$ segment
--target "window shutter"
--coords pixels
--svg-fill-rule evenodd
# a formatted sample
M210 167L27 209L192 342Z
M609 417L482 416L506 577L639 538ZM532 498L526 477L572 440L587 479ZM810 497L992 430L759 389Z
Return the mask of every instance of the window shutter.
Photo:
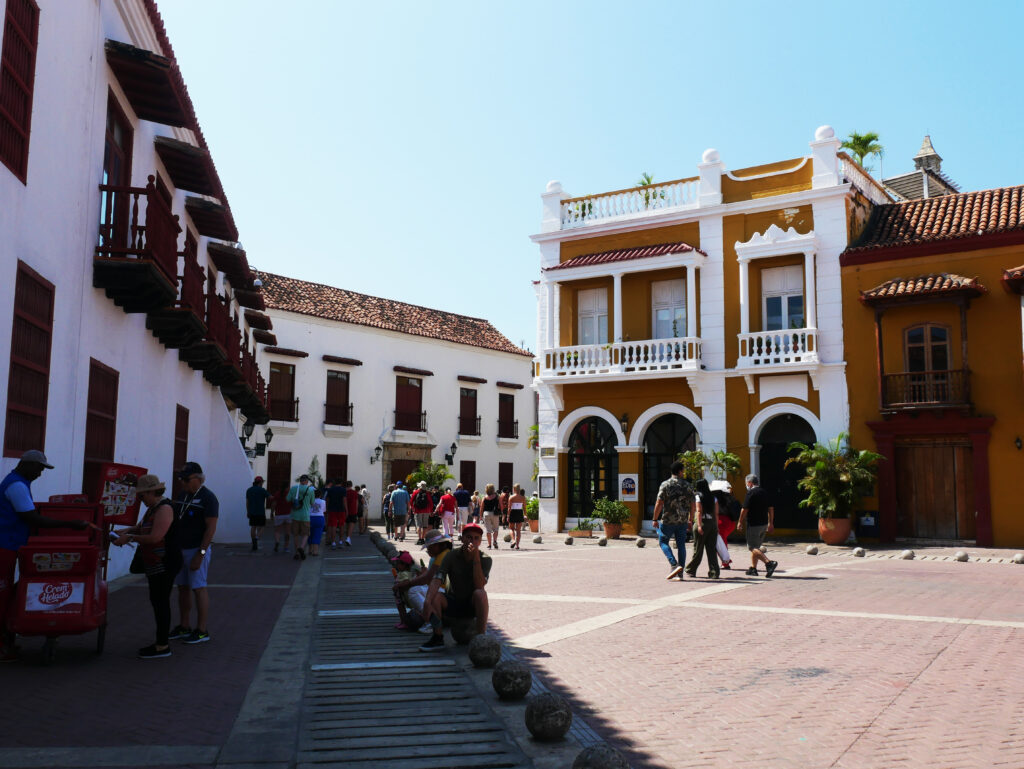
M4 456L17 456L29 449L44 450L54 305L54 286L19 261L17 268L5 431L4 436Z
M22 182L26 182L38 31L39 9L34 0L7 0L3 34L3 45L0 54L0 159Z

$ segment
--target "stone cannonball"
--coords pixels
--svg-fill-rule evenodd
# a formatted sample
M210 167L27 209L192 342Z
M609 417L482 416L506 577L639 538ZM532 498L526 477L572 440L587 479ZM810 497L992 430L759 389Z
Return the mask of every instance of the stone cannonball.
M532 674L529 668L523 663L516 660L505 660L497 664L492 675L492 685L500 698L506 700L518 700L526 696L532 685Z
M575 540L572 536L567 536L564 541L565 546L566 545L573 545Z
M864 557L866 551L861 547L856 547L851 553L856 557Z
M608 745L603 743L585 748L577 756L572 765L572 769L630 769L629 763L622 753Z
M598 541L598 545L603 547L607 546L608 542L608 538L606 537L601 537Z
M512 541L513 537L511 533L506 533L503 538L503 540L507 543Z
M1016 553L1011 559L1013 563L1018 564L1024 564L1024 553Z
M642 537L638 537L636 541L636 546L639 548L644 548L646 545L646 539Z
M969 556L967 552L963 551L957 551L955 555L955 560L959 562L966 562L969 560Z
M469 644L468 655L475 668L492 668L499 662L501 654L501 644L492 634L481 634L473 637Z
M572 712L567 700L559 695L551 693L543 693L530 698L525 710L525 724L535 739L546 741L558 740L565 736L572 724Z
M542 544L543 542L543 537L540 535L538 535L533 537L532 542L535 544Z
M908 549L901 552L900 558L904 560L910 560L914 559L915 555L913 550Z
M818 547L815 545L808 545L804 551L809 555L817 555L819 551Z

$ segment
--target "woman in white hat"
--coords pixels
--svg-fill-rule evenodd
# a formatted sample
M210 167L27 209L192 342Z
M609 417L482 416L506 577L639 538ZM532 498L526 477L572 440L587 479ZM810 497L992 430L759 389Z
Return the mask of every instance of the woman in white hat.
M177 535L177 523L173 510L171 500L165 497L166 486L156 475L148 474L139 478L136 485L136 492L147 508L142 520L135 526L119 530L115 545L122 546L130 542L137 543L149 587L149 595L156 621L156 643L139 649L138 656L143 659L152 659L172 656L168 641L171 618L170 599L174 578L182 566L182 556Z

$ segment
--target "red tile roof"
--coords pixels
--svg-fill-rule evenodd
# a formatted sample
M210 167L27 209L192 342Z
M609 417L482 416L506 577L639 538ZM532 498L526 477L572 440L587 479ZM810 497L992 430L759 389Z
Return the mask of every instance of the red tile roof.
M964 193L878 206L873 210L862 236L845 251L844 255L923 244L937 243L1005 233L1024 233L1024 186Z
M977 296L987 292L986 288L975 279L948 273L938 273L907 278L895 278L885 282L870 290L861 292L861 301L868 304L907 299L942 298L958 295Z
M1024 294L1024 264L1018 267L1005 270L1002 279L1003 284L1005 289Z
M489 321L385 298L372 296L321 284L304 281L257 270L257 277L263 281L262 291L268 308L297 313L351 324L360 325L494 350L529 357L533 354L516 346L496 329Z
M580 255L554 266L545 269L549 271L601 264L658 256L673 253L682 253L695 252L707 256L704 252L684 242L672 243L615 250L597 253Z

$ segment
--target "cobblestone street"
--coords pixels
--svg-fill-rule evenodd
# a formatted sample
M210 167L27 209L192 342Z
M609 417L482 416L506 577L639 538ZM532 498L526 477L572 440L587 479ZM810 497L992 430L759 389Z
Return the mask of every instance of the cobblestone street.
M742 570L723 571L723 579L666 582L667 563L652 540L644 550L622 540L602 549L594 541L568 548L553 534L541 545L524 545L522 552L498 551L491 581L492 615L504 636L519 645L553 687L563 691L606 739L629 752L634 767L778 767L868 769L875 767L980 767L1024 765L1024 706L1017 695L1024 680L1024 665L1018 653L1024 629L1023 569L1009 562L1012 551L983 551L994 562L955 562L952 549L917 549L918 560L898 560L898 551L883 551L854 559L846 549L825 548L815 557L792 545L771 549L782 566L774 579L744 577ZM745 553L734 545L735 567Z

